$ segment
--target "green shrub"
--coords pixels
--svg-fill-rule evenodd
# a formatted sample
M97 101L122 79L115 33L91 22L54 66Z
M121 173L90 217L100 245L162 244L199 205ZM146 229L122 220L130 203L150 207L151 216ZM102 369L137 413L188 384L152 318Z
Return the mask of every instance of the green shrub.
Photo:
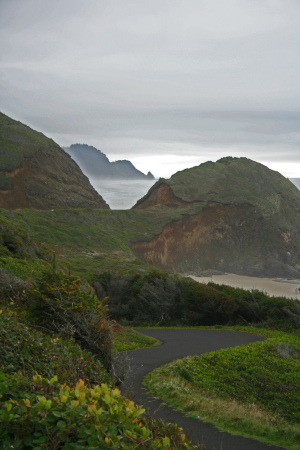
M97 356L106 369L109 371L111 367L111 362L112 338L110 324L107 319L106 308L104 301L99 301L89 286L84 285L79 277L55 271L54 262L53 260L53 272L46 270L38 277L33 282L27 293L29 301L28 306L28 318L38 325L51 332L57 333L62 336L67 337L73 337L81 347L90 351Z
M1 397L0 416L0 441L3 449L45 448L50 450L59 448L70 449L94 448L121 449L141 448L146 449L187 449L192 448L186 440L185 436L176 425L163 425L161 421L156 423L145 416L145 410L137 406L130 400L122 397L118 389L111 389L105 384L95 386L89 389L81 379L73 389L67 385L59 385L56 376L49 380L36 375L31 383L22 377L15 378L5 374L0 374L0 393Z
M0 314L0 368L7 373L18 373L25 377L31 377L37 373L44 377L51 378L56 374L62 382L72 386L80 378L90 385L98 383L111 383L106 371L98 359L89 352L83 350L72 340L68 340L60 338L53 338L29 327L18 320L16 314L10 309L2 307Z
M233 299L216 290L215 288L206 285L193 282L188 282L181 298L182 310L182 314L188 325L203 325L226 324L236 310L237 306Z
M4 270L0 266L0 302L2 302L8 298L12 300L20 297L26 288L28 287L29 283L23 280Z

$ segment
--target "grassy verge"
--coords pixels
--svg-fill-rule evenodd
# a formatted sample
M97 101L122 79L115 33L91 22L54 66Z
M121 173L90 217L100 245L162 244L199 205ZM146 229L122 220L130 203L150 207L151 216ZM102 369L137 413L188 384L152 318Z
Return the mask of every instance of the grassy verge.
M160 345L160 341L156 339L142 334L130 328L120 328L114 332L114 339L113 350L116 354L116 352L123 352L130 351L153 346Z
M300 448L300 339L295 335L267 330L259 330L259 334L266 334L270 338L263 342L259 342L245 346L217 351L194 357L189 357L158 368L146 377L145 384L154 394L178 409L203 421L212 423L221 429L237 434L254 437L263 441L295 450Z

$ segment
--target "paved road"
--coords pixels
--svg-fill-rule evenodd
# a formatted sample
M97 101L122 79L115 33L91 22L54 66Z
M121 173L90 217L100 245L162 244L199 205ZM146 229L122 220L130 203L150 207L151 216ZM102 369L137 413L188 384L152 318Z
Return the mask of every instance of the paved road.
M238 346L265 339L259 336L244 333L218 330L180 330L162 329L160 330L138 330L143 334L157 338L164 343L159 346L138 350L128 353L130 361L130 370L122 387L122 392L133 400L149 409L149 413L157 418L162 418L168 422L174 422L181 426L188 437L195 443L202 442L210 449L219 450L278 450L283 448L262 443L256 440L234 435L220 431L213 426L184 415L180 412L173 409L150 396L142 385L142 381L145 375L159 366L180 358L200 354L225 348Z

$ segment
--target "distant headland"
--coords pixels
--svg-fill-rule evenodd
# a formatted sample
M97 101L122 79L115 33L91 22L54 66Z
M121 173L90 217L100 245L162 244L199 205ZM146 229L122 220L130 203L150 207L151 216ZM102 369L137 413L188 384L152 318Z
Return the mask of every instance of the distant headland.
M148 172L147 175L135 168L131 162L127 160L121 160L110 162L106 155L101 151L95 147L84 144L73 144L69 147L63 147L66 152L70 155L79 166L85 174L91 177L99 178L114 179L141 180L143 179L154 180L155 178L151 172Z

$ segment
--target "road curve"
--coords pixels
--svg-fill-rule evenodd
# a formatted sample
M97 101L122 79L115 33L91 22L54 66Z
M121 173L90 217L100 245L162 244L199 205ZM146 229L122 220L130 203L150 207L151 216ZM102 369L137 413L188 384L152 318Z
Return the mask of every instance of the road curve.
M154 337L162 341L162 345L134 351L128 353L130 368L122 387L122 393L141 405L147 408L152 416L163 419L168 422L174 422L183 428L184 433L195 443L200 442L205 444L208 449L219 450L278 450L283 448L262 443L256 440L230 434L219 430L211 425L186 416L180 412L175 410L149 395L141 384L145 375L159 366L184 357L196 355L225 348L243 345L253 342L264 340L261 336L246 333L218 330L195 329L191 330L159 329L147 330L138 330L143 334Z

